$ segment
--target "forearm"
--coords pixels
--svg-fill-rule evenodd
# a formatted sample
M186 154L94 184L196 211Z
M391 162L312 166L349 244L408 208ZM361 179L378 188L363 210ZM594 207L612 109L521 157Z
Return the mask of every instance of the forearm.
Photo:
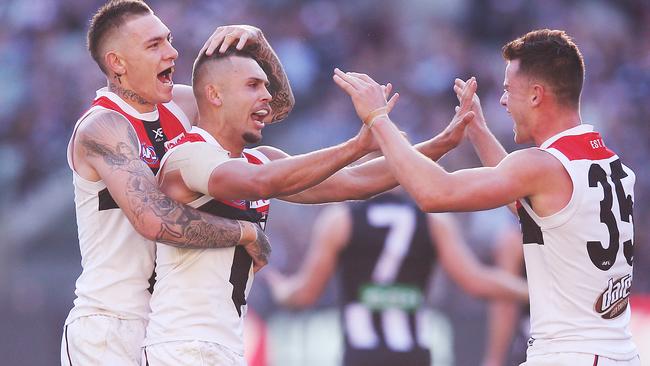
M473 146L483 165L487 167L495 167L507 154L504 148L488 128L484 125L468 127L468 136Z
M486 344L485 355L483 361L483 366L499 366L504 365L507 361L507 357L516 324L518 313L516 303L503 300L498 300L489 305L488 330L486 337Z
M372 129L373 135L377 140L388 163L391 172L397 180L407 191L421 208L425 209L431 201L436 201L443 198L446 193L445 187L449 188L448 173L437 164L420 153L403 138L394 124L388 119L383 117L378 119Z
M436 161L443 157L445 154L455 148L457 145L450 141L449 137L447 135L447 131L444 131L429 140L420 143L415 145L416 150L426 156L431 160Z
M478 280L473 282L477 290L474 294L477 296L493 299L508 300L514 300L524 302L528 302L528 289L526 281L503 270L486 267L483 267L480 271L475 278Z
M385 157L379 157L372 160L351 168L344 168L320 184L300 194L301 198L295 197L290 201L304 203L317 203L338 202L348 200L364 200L391 189L399 184L391 172ZM438 135L432 139L415 145L416 149L431 159L437 160L454 147L442 136Z
M309 153L276 160L263 166L264 172L260 177L261 184L267 187L266 198L291 195L317 185L341 169L363 156L364 152L355 146L354 139L342 144Z
M192 248L207 248L230 247L236 245L240 241L241 230L237 221L202 213L188 206L179 203L169 198L160 191L154 180L141 177L133 176L129 186L138 188L129 192L134 217L133 224L137 231L149 238L172 246Z
M173 246L181 248L218 248L231 247L237 245L241 236L241 229L236 220L232 220L199 212L187 206L179 205L170 211L167 215L153 218L153 227L157 227L157 232L155 236L156 241Z
M296 102L290 86L288 78L280 61L263 34L260 34L259 41L250 47L249 50L260 64L267 75L269 79L269 91L272 95L272 99L270 103L273 113L272 122L279 121L287 117Z

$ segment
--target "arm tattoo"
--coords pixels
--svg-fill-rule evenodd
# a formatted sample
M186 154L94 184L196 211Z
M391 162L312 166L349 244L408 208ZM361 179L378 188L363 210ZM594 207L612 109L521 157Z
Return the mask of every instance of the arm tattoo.
M269 78L269 91L273 98L270 104L273 111L273 116L272 121L275 122L286 118L293 107L295 102L287 76L280 61L275 53L264 37L260 36L258 42L253 44L246 49L253 54L260 65Z
M136 135L132 128L127 128L129 144L121 141L112 146L92 136L84 136L80 141L85 150L87 156L101 157L104 163L109 166L112 172L125 172L129 174L124 188L129 204L126 208L122 207L123 211L129 210L135 226L141 227L151 223L146 218L153 215L159 218L159 227L156 236L156 240L176 247L205 248L231 247L237 244L241 234L240 227L237 221L201 213L187 206L180 204L166 196L160 191L148 166L140 160ZM258 235L259 245L263 245L264 235ZM114 129L118 128L114 123L105 127ZM269 255L261 251L260 256Z

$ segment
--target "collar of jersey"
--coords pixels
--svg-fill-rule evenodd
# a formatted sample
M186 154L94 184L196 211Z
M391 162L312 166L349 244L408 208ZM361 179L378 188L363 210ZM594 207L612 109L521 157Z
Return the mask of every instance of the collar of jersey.
M207 143L217 146L220 149L226 152L230 158L230 152L228 151L221 145L219 143L210 133L196 126L192 126L190 133L194 133L198 134L204 138Z
M543 149L547 148L561 137L568 136L579 135L591 132L594 130L593 126L588 124L581 124L574 127L563 131L551 137L545 141L539 147Z
M113 92L109 91L107 87L99 89L96 93L96 98L106 97L119 106L123 111L132 116L136 118L141 120L151 122L159 120L159 113L157 109L151 112L141 113L136 110L126 102L119 96Z

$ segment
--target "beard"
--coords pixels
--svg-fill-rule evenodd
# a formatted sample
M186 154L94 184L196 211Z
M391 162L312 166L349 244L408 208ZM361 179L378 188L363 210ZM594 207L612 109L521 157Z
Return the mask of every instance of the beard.
M256 143L260 141L262 137L259 135L254 134L254 133L247 132L242 135L243 140L247 143L252 144Z

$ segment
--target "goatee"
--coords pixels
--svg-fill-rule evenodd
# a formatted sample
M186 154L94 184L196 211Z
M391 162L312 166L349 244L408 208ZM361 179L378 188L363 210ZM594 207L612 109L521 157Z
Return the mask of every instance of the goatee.
M261 140L261 136L252 133L246 132L248 133L244 133L242 137L246 143L253 144L258 142Z

